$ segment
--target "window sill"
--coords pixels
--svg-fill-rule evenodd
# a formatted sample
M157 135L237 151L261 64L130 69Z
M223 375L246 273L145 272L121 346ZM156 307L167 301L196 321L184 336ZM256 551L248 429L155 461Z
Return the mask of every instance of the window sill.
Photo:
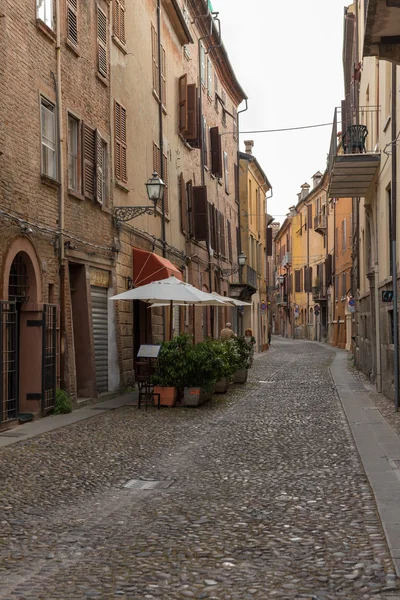
M223 182L221 178L218 178L218 184L222 187L223 186Z
M41 179L42 183L54 189L58 189L60 184L59 183L58 181L42 173L41 175Z
M125 44L119 40L119 39L114 33L112 36L112 40L113 42L121 52L125 55L127 55L127 52Z
M57 41L56 40L56 33L40 19L38 17L36 20L36 28L53 42Z
M65 43L67 48L77 57L80 57L80 54L77 46L75 46L67 37Z
M105 87L109 87L109 82L107 78L102 75L98 70L96 73L96 75L98 79Z
M122 191L127 194L131 191L126 187L126 185L118 180L115 180L115 186Z
M72 189L69 189L68 187L68 196L72 197L78 200L82 201L84 200L84 196L78 192Z

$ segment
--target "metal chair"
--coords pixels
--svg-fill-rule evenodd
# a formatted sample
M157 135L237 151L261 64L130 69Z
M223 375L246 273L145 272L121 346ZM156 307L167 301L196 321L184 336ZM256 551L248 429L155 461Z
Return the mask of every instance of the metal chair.
M160 394L154 392L154 387L151 382L152 368L152 364L148 361L137 361L136 366L140 372L137 375L136 380L138 384L139 393L138 400L138 410L142 409L141 408L142 400L146 401L145 402L145 408L147 412L147 405L149 400L153 405L154 401L154 398L157 398L157 409L160 410Z
M364 125L349 125L342 137L342 141L343 149L345 154L351 154L366 153L366 148L365 144L366 138L368 134L368 128Z

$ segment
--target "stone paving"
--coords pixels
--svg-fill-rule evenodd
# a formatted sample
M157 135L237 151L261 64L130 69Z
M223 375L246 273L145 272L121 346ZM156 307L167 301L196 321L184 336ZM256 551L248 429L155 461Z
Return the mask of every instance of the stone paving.
M274 339L270 351L256 359L248 383L198 409L172 409L140 411L133 407L125 407L0 450L0 600L21 600L108 599L122 597L130 600L187 598L221 600L316 598L323 600L398 598L397 582L373 498L329 373L333 350L311 343ZM145 491L122 489L120 485L140 476L150 478L173 478L174 484L166 490Z

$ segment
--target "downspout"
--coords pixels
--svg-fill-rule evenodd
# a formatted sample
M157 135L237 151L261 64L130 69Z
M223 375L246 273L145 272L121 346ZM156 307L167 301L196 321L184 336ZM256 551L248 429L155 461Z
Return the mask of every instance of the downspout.
M397 109L397 67L395 63L392 63L392 172L391 193L392 215L392 237L391 241L392 247L392 274L393 296L393 325L394 333L393 337L394 347L394 385L395 407L396 413L399 409L399 356L398 305L397 274L397 174L397 117L396 113Z
M161 0L157 0L157 24L158 46L158 73L159 103L159 136L160 158L160 178L164 181L164 158L163 127L163 117L162 94L162 78L161 61L162 57L161 38ZM166 256L166 230L165 207L165 198L163 194L161 206L161 226L162 248L162 254L165 259ZM165 341L167 338L167 310L164 306L163 311L163 337ZM170 317L171 323L173 318L172 309L170 309Z
M59 266L60 284L59 296L60 302L60 387L64 390L66 385L65 378L65 361L66 339L65 310L65 257L64 238L65 218L64 193L63 145L64 145L62 120L63 116L62 101L62 86L61 55L60 0L56 0L56 75L54 79L56 94L57 112L56 110L57 124L58 150L58 158L57 162L58 174L58 200L59 252L60 268Z
M245 108L237 112L237 165L235 187L237 191L237 198L235 198L236 202L238 206L238 219L239 241L238 239L239 246L237 249L238 256L242 252L241 229L241 212L240 201L239 178L240 178L239 171L239 162L240 140L239 115L247 111L248 109L248 100L249 99L245 98ZM243 319L241 322L239 316L239 312L237 309L238 330L238 334L243 334L243 332L239 327L240 323L244 324L243 323ZM239 268L239 283L242 283L243 268Z
M307 339L310 339L309 338L310 330L309 332L310 318L309 316L310 312L310 292L307 292L307 316L306 320L307 326ZM308 222L308 205L304 205L307 206L307 272L309 275L309 237L310 225ZM312 280L311 282L311 287L312 285Z
M375 311L376 317L375 321L376 341L376 388L378 392L382 391L381 357L380 340L380 318L379 295L379 257L378 230L378 215L377 202L375 202L375 239L376 243L375 258L375 269L374 267L375 275L374 279Z
M164 182L164 164L163 159L164 155L163 150L164 146L163 141L163 117L162 94L162 80L161 61L162 57L161 38L161 0L157 0L157 24L158 46L158 64L159 70L158 79L159 95L160 93L159 104L159 136L160 158L160 177ZM162 225L162 249L163 257L166 257L166 230L165 207L165 200L163 195L162 202L162 213L161 217Z
M334 213L334 235L333 258L333 262L332 260L333 265L332 269L333 277L333 308L332 312L333 330L332 342L334 342L335 336L335 329L338 330L335 326L336 314L336 301L338 289L337 291L336 286L337 281L336 276L336 266L337 250L336 243L337 239L336 232L336 199L334 199L334 205L333 203Z

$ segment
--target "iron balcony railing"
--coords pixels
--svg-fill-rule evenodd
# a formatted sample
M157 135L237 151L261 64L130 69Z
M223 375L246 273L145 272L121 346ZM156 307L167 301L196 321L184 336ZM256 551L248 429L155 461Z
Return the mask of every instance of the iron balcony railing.
M326 215L320 213L314 217L314 229L326 229L327 223L327 219Z
M318 286L313 286L312 289L312 296L314 300L315 301L319 301L328 299L327 298L327 287L324 285L320 285Z
M288 301L288 294L282 294L278 293L276 297L276 301L277 305L287 305Z
M330 149L328 159L328 168L330 173L332 171L334 160L337 155L368 154L379 154L378 137L380 110L380 106L362 106L357 109L351 109L336 107L334 113Z
M281 263L283 267L289 264L291 264L291 261L292 257L291 252L286 252L284 256L283 255L282 263Z
M254 269L249 266L247 266L247 284L255 288L257 288L257 273Z

